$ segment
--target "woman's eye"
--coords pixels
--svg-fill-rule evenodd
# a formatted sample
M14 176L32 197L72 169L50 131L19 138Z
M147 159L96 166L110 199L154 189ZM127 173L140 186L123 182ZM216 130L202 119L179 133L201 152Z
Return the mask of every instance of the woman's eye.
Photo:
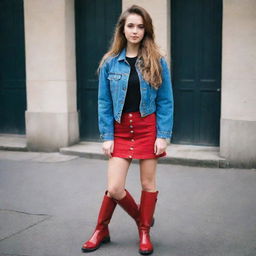
M144 29L144 25L139 25L140 30L141 29Z
M129 28L133 27L133 24L129 24L127 25Z

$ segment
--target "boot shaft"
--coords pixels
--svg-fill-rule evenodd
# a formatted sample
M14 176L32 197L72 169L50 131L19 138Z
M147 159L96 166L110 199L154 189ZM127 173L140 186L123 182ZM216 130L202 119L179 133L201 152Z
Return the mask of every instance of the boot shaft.
M108 225L110 221L114 211L117 203L111 198L107 196L107 192L105 192L99 213L98 218L96 229L102 229L107 228Z
M153 246L151 242L150 235L150 226L151 228L154 213L158 194L158 191L154 192L152 192L142 191L141 196L140 211L139 209L140 215L140 224L139 229L140 245L139 250L140 254L145 255L151 254L153 251Z
M107 196L107 192L106 192L103 198L103 200L100 208L96 227L93 234L92 234L91 238L82 245L82 251L85 252L90 252L95 250L99 248L102 243L105 243L110 241L110 239L108 225L110 221L116 206L116 202L111 198Z
M152 224L152 221L154 213L157 200L158 192L159 191L153 192L142 191L141 196L141 200L139 212L140 216L140 224L141 228L144 228L149 229Z
M139 208L135 201L128 191L125 189L126 194L125 197L120 200L116 200L117 204L118 204L133 218L136 222L138 226L139 223Z

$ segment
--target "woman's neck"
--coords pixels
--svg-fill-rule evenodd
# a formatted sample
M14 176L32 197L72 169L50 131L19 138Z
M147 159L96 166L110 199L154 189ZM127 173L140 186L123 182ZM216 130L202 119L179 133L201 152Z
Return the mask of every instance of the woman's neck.
M126 56L129 57L136 57L138 55L139 47L141 45L137 44L133 44L127 43L126 52Z

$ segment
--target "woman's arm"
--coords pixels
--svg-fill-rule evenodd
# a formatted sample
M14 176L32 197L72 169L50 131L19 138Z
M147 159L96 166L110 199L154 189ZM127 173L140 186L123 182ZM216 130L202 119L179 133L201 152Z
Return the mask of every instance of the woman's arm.
M170 76L170 72L166 61L163 57L160 61L161 62L162 70L162 83L160 87L157 92L156 103L156 110L157 132L157 138L169 138L172 136L173 120L173 108L174 110L173 102L173 98L172 85Z
M113 108L113 104L111 95L109 82L108 77L108 64L109 63L105 62L100 69L99 77L98 96L98 123L100 134L100 136L103 141L112 140L114 139L114 125Z

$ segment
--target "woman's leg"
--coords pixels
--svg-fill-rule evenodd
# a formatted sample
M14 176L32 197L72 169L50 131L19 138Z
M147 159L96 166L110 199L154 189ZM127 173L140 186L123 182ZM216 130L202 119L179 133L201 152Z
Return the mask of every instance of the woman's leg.
M157 159L141 159L140 162L140 177L142 189L144 191L151 192L155 192L156 190L156 175Z
M129 215L134 218L136 222L138 222L139 216L138 206L127 190L125 190L125 183L128 170L131 160L124 159L115 157L109 158L108 167L108 188L103 199L98 218L97 224L95 230L93 234L89 240L83 244L82 249L83 252L90 252L95 250L99 248L102 243L109 242L110 238L108 226L109 223L117 203L126 210Z
M131 160L132 159L119 158L117 157L113 157L109 159L108 164L108 196L118 200L122 199L125 195L125 184L129 166L130 166Z
M149 233L153 218L156 203L157 199L158 191L156 191L156 173L157 159L146 159L140 161L140 172L141 184L142 188L141 199L139 213L139 223L140 221L139 229L140 243L139 252L143 255L147 255L153 253L153 246L151 242Z
M108 173L108 196L112 197L118 205L120 205L135 221L138 227L139 223L139 211L138 206L133 198L130 194L125 188L126 179L128 171L131 161L131 159L126 159L114 157L109 160Z
M109 159L108 166L108 193L107 190L104 196L99 213L96 227L90 239L82 245L82 252L90 252L95 250L99 248L102 243L110 242L110 238L108 226L117 203L116 199L122 198L125 194L124 187L128 169L130 162L125 159L113 157Z

